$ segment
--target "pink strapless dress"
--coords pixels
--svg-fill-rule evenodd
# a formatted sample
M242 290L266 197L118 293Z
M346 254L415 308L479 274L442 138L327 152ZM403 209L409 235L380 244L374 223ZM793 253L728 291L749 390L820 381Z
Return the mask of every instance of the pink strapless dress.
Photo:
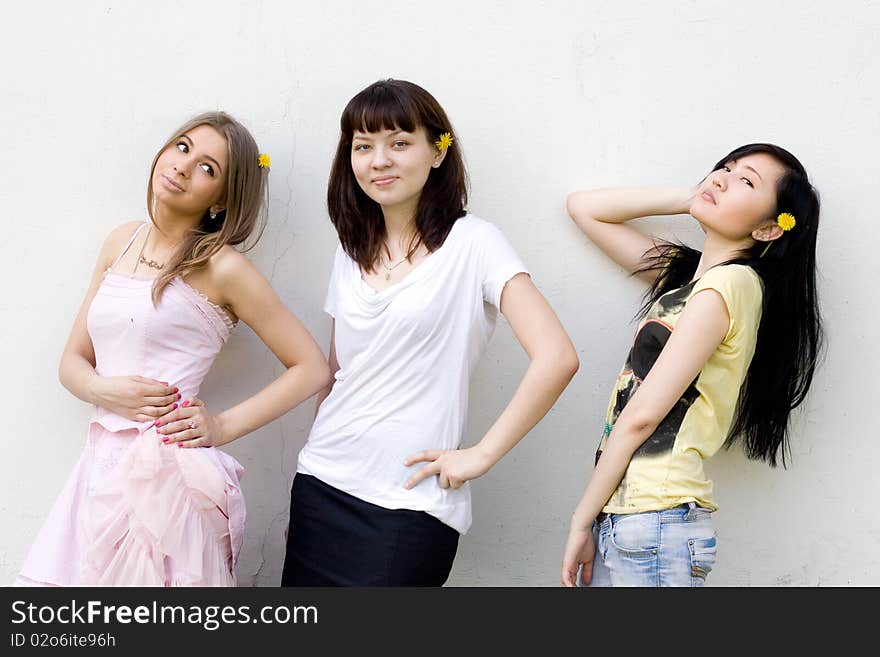
M234 569L242 544L245 522L245 506L239 482L243 468L234 458L215 448L182 448L164 445L150 422L140 423L123 417L97 406L91 419L84 451L39 533L21 569L16 585L83 586L236 586ZM157 308L151 302L152 281L128 277L108 269L88 312L87 326L94 347L98 374L106 376L140 375L176 384L183 399L196 396L202 381L233 328L228 316L180 278L174 279L166 289Z

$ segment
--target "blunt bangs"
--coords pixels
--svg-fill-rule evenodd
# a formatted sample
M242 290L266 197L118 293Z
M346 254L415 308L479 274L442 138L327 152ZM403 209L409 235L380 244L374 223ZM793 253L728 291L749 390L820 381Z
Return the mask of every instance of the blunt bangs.
M403 130L407 132L413 132L422 125L419 110L413 98L408 94L404 94L383 85L377 85L358 94L348 103L341 118L341 132L350 140L355 131L373 133L385 130Z

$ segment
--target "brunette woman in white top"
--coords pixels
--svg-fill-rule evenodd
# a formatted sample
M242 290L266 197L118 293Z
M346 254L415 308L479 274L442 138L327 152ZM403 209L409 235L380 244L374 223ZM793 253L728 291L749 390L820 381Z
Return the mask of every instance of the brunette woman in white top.
M300 454L292 488L291 515L282 586L441 586L449 575L460 537L471 525L470 481L486 473L546 414L578 369L578 356L557 316L533 283L522 261L496 226L466 212L467 176L453 128L442 107L427 91L409 81L385 80L373 83L350 100L341 117L341 133L328 188L329 215L340 237L324 309L334 318L328 359L335 380L319 397L316 417L308 440ZM500 309L531 362L510 402L486 433L470 447L460 447L466 423L469 379L494 330Z

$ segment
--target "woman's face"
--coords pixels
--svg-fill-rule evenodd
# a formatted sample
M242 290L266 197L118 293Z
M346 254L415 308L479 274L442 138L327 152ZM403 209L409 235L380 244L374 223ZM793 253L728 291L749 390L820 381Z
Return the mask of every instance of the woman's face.
M773 215L777 202L776 193L777 183L785 172L785 168L772 156L762 153L755 153L726 162L723 167L711 173L699 186L689 211L701 224L731 240L740 240L750 236L755 230L768 221L775 221Z
M444 156L428 139L424 127L420 127L409 133L399 129L390 129L377 132L354 131L352 142L351 164L356 180L363 191L386 211L392 209L410 210L414 214L422 190L428 178L431 169L440 165Z
M220 203L225 193L225 183L228 164L228 152L226 138L212 126L203 124L192 129L175 140L162 151L156 162L151 181L154 198L177 213L191 215L202 215L207 209Z

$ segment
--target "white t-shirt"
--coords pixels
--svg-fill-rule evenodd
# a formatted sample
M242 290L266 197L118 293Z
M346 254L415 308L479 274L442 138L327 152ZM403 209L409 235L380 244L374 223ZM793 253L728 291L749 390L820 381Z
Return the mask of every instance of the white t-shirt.
M440 488L437 476L426 478L410 491L404 488L405 481L427 463L404 466L404 458L424 449L458 449L465 428L470 377L495 328L503 288L508 280L527 269L504 236L495 225L469 214L455 222L442 246L424 259L399 282L379 292L362 280L360 267L338 246L324 309L335 319L335 346L339 366L331 393L322 403L306 444L299 455L298 470L360 499L390 509L403 508L427 512L463 534L471 525L471 501L468 483L457 490Z

